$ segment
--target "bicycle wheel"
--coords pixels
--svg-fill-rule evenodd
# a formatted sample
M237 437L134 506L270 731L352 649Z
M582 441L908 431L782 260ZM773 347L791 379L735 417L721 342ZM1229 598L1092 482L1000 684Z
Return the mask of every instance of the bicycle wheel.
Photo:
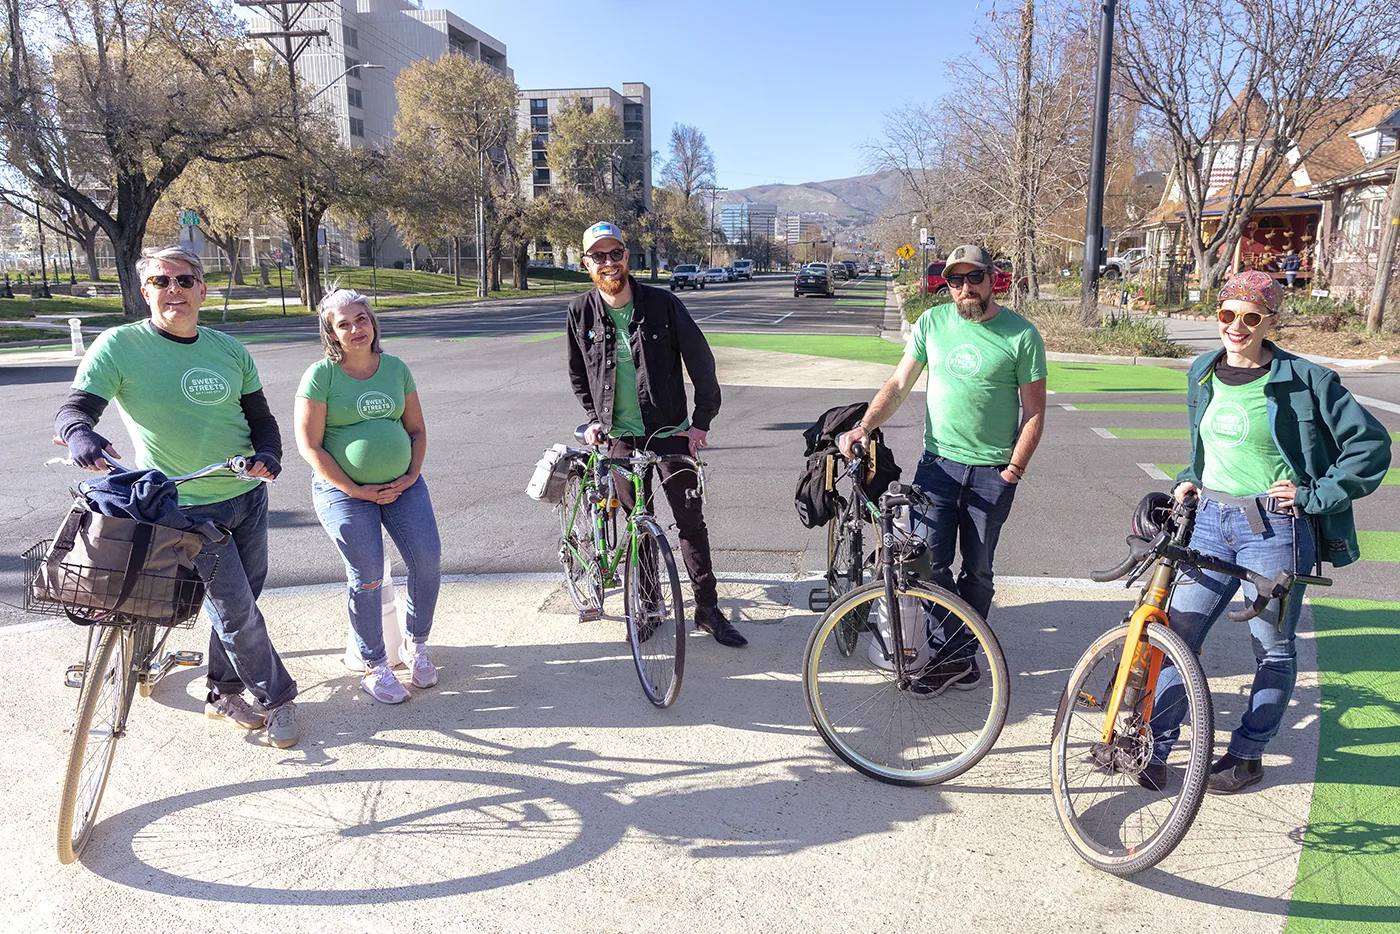
M628 634L638 675L644 692L651 703L658 707L668 707L678 697L683 675L686 639L682 597L677 569L667 538L653 519L644 518L637 523L632 550L626 565L624 589Z
M559 559L564 569L566 589L579 612L601 611L603 596L591 511L581 497L583 490L583 477L576 472L570 474L566 482L565 497L556 508L560 528Z
M130 674L131 635L116 627L105 627L85 669L60 801L57 834L58 859L66 865L77 859L91 834L110 771L125 714L133 691Z
M849 512L842 512L828 523L827 575L828 591L834 601L864 583L864 564L861 523L858 516L854 516ZM854 649L859 636L867 628L864 614L854 613L842 619L835 633L836 649L848 657Z
M950 780L973 766L990 750L1004 725L1009 703L1009 679L1002 651L989 625L956 595L925 583L895 588L906 653L905 675L897 675L893 659L893 621L886 607L882 580L851 591L827 610L808 638L802 677L809 710L820 736L841 759L865 775L896 785L926 785ZM843 652L838 634L843 624L853 625L852 617L868 620L851 654Z
M1142 717L1142 703L1118 713L1117 744L1106 747L1102 740L1107 700L1126 644L1127 626L1120 626L1099 637L1076 663L1057 712L1051 749L1053 798L1060 823L1074 849L1091 865L1115 875L1127 876L1157 864L1177 846L1194 820L1203 798L1213 744L1213 709L1206 680L1196 656L1176 633L1158 624L1149 624L1145 633L1151 648L1164 654L1163 666L1174 664L1182 677L1181 697L1168 703L1180 706L1183 718L1180 736L1166 762L1167 774L1163 789L1139 783L1138 776L1151 760L1153 745L1152 725ZM1153 709L1154 720L1164 711Z

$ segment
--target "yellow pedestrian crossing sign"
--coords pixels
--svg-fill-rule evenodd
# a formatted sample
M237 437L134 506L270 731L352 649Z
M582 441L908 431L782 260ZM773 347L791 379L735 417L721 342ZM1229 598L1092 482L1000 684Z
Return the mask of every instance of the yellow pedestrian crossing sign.
M915 251L912 245L905 243L896 253L897 256L907 260L913 258L915 254Z

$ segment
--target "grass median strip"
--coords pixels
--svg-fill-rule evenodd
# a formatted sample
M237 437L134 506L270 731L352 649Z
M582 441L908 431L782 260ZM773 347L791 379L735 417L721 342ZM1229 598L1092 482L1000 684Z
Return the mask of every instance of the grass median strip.
M1108 430L1113 438L1127 440L1189 440L1189 430L1184 428L1127 428L1115 427Z
M1367 932L1395 931L1400 924L1400 798L1396 793L1396 763L1400 758L1400 604L1313 597L1313 603L1321 693L1319 752L1311 805L1285 934L1329 934L1334 931Z
M1186 412L1186 404L1164 403L1073 403L1076 409L1082 411L1107 412ZM1136 367L1124 367L1129 370Z

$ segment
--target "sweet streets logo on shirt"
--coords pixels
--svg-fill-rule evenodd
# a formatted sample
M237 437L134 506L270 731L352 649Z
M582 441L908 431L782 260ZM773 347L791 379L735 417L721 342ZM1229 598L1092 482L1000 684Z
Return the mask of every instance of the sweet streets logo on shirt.
M978 348L971 344L963 344L955 348L946 355L944 362L946 369L955 377L966 379L976 375L980 370L982 363L982 357Z
M1208 426L1211 436L1224 447L1235 447L1243 443L1249 431L1249 418L1244 408L1237 403L1227 402L1211 407Z
M232 392L230 385L219 373L203 368L191 368L181 378L181 389L188 400L199 405L217 405L227 400Z
M391 418L394 407L394 401L384 393L376 391L369 391L360 396L357 402L357 409L362 419Z

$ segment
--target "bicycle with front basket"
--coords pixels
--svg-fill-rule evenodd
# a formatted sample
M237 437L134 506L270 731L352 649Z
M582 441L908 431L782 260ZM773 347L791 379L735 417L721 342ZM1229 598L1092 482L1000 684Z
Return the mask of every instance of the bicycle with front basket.
M622 458L605 457L600 446L587 449L569 448L564 452L569 464L563 499L556 507L559 523L559 559L563 567L567 589L584 622L602 618L605 589L622 584L628 639L641 686L648 700L657 707L669 707L679 694L684 670L686 636L682 593L674 555L662 527L650 513L645 494L646 473L661 463L679 463L696 472L698 487L687 494L705 501L704 463L689 455L660 455L642 450ZM617 495L619 482L632 485L634 507L624 515ZM587 425L575 432L582 442Z
M176 667L201 665L203 652L165 650L169 634L176 628L190 628L199 612L205 590L215 573L217 561L201 579L177 578L120 568L97 568L60 561L49 573L57 573L57 581L44 589L34 585L48 557L50 541L42 540L23 554L25 582L24 609L35 613L63 615L88 629L85 662L67 668L64 684L80 690L61 792L57 833L57 856L64 865L76 860L91 837L119 741L125 734L134 693L149 697L154 686ZM243 480L272 481L247 474L248 461L240 456L170 480L178 484L225 471ZM120 609L124 604L144 607L140 616ZM152 616L151 606L160 604L167 612ZM49 463L72 463L58 459Z
M1188 832L1201 805L1209 775L1214 739L1213 707L1207 681L1197 655L1168 624L1168 607L1180 570L1190 568L1220 573L1252 585L1257 596L1246 609L1227 612L1231 620L1244 623L1263 612L1272 600L1279 600L1280 619L1286 608L1282 605L1295 581L1329 587L1331 579L1284 571L1272 580L1246 568L1187 547L1194 521L1195 499L1172 505L1169 514L1151 541L1140 535L1129 536L1130 553L1116 569L1091 573L1092 579L1102 582L1128 577L1128 588L1151 568L1152 572L1128 618L1090 644L1073 669L1056 714L1051 749L1052 797L1057 817L1074 850L1092 866L1122 877L1152 867L1171 853ZM1161 787L1144 775L1154 752L1153 720L1165 709L1181 713L1180 733L1166 762L1167 776ZM1180 698L1169 695L1168 708L1156 707L1159 676L1168 666L1176 666L1181 682Z
M844 461L845 475L854 481L845 515L854 524L873 519L879 527L876 580L847 590L822 615L809 637L803 662L803 681L808 708L819 735L842 760L869 777L896 785L926 785L947 781L969 770L992 748L1004 724L1009 706L1009 677L1003 653L989 624L960 597L925 580L920 565L928 552L924 540L912 531L912 512L926 501L918 487L892 482L877 504L866 497L856 477L864 477L866 451L858 445L854 457ZM840 582L849 585L851 569L863 567L858 537L851 552L851 528L832 533L855 563L841 564Z

